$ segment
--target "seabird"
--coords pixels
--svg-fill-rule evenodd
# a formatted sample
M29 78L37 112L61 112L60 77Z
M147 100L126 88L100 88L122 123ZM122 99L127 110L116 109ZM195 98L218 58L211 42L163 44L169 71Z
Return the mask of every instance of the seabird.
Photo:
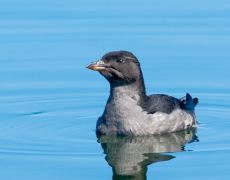
M127 51L114 51L106 54L99 60L87 66L90 69L98 72L107 79L110 85L110 94L103 113L101 117L99 117L96 126L96 131L97 135L111 135L132 136L136 136L168 133L187 129L196 126L196 118L194 110L195 107L198 103L198 98L192 98L190 94L187 93L185 97L178 99L174 97L162 94L147 95L146 92L143 76L139 62L135 55Z

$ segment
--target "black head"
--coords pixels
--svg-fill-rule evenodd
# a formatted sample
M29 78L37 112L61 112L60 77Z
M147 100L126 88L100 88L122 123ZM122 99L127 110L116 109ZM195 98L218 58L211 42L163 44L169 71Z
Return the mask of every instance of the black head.
M137 58L130 52L126 51L114 51L106 54L98 61L89 65L90 66L86 67L92 70L99 71L101 75L102 75L113 85L123 85L132 83L139 80L142 76L140 65Z

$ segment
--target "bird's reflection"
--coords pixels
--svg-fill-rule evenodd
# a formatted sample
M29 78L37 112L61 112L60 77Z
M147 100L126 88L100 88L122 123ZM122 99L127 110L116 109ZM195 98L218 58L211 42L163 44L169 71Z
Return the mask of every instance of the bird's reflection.
M131 179L142 180L146 179L147 167L150 164L162 161L167 161L175 157L171 155L165 154L162 153L169 152L175 152L184 151L184 145L191 142L198 141L196 134L196 129L191 129L185 131L167 134L165 135L159 135L140 137L112 137L104 136L98 137L98 142L100 142L106 156L106 160L112 168L113 172L113 179L116 180Z

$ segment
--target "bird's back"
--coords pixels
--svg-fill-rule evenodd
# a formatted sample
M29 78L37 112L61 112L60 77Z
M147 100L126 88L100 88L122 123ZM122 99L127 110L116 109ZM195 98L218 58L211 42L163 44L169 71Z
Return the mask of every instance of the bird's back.
M194 111L195 106L198 104L198 99L196 98L193 99L190 94L187 93L186 96L180 99L178 99L174 97L162 94L157 94L151 95L147 97L147 101L145 102L143 107L148 113L152 114L156 112L161 112L169 114L175 110L176 109L183 109L189 111Z
M161 112L169 114L170 113L174 110L178 108L181 108L181 101L178 99L171 96L166 95L162 94L155 94L147 97L147 100L145 104L144 103L144 108L148 113L152 114L156 112Z

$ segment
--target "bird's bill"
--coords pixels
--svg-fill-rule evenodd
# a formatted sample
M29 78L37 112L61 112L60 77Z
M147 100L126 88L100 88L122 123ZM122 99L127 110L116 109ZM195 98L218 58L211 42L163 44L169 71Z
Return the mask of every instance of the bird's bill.
M96 71L101 71L105 70L107 66L106 65L102 60L98 60L98 61L92 63L87 66L86 68Z

